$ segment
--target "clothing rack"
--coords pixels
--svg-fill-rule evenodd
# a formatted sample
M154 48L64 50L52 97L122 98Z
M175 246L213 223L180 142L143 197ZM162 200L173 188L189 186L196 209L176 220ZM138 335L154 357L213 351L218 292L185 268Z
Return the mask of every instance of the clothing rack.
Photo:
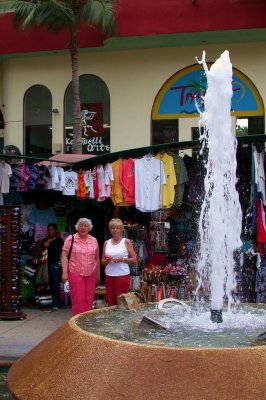
M101 155L95 155L91 154L91 158L79 161L73 162L68 162L54 159L38 157L34 156L20 155L0 153L0 159L20 159L29 160L33 163L37 161L53 161L57 163L66 164L66 163L75 167L76 168L87 168L88 165L94 165L103 164L108 162L112 162L120 158L125 158L132 157L136 158L141 157L149 152L153 154L158 152L164 149L170 151L175 149L177 150L181 150L197 148L201 148L201 142L198 140L194 140L190 141L185 141L179 142L175 141L166 143L153 145L137 148L117 151L117 152L108 153ZM239 144L254 144L262 142L266 142L266 133L260 133L262 134L252 135L240 136L236 138Z
M123 236L129 239L131 239L137 241L146 241L147 235L147 230L146 226L142 225L124 225L124 227Z
M143 156L148 153L157 154L159 151L164 150L172 151L173 150L181 150L201 148L201 144L200 140L192 140L190 141L186 141L178 142L176 141L142 147L138 148L123 150L106 154L96 156L90 159L79 161L75 163L75 167L82 167L87 168L88 165L93 165L104 164L108 162L112 162L120 158L130 158L128 157L138 158ZM263 134L241 136L236 138L239 144L246 143L254 144L260 142L266 142L266 134L262 133Z
M34 162L35 164L36 160L41 161L55 162L57 163L66 164L66 161L58 160L52 160L45 158L33 156L19 155L14 155L10 154L0 153L0 159L5 159L3 160L12 159L16 159L20 160L20 159L32 161L33 164ZM68 164L75 164L70 162L69 162Z

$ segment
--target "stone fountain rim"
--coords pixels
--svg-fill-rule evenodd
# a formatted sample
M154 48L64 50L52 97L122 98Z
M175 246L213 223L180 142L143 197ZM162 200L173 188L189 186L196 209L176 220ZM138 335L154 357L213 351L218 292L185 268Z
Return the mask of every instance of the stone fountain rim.
M93 333L85 330L78 326L76 322L79 317L83 319L88 316L107 312L110 310L114 310L119 308L116 306L109 307L105 307L100 309L96 309L79 314L70 318L67 323L69 327L77 331L81 334L87 336L95 338L99 338L101 340L112 343L116 343L134 346L135 347L145 348L164 349L168 351L207 351L242 351L250 351L255 348L258 350L265 350L266 346L262 344L258 344L244 347L187 347L179 347L163 346L152 344L148 344L136 343L125 340L114 339L109 337ZM245 303L242 305L248 305L255 308L259 308L266 309L266 305L262 304L250 303ZM153 306L157 303L142 303L139 307L144 308L153 305ZM132 309L127 311L132 312Z

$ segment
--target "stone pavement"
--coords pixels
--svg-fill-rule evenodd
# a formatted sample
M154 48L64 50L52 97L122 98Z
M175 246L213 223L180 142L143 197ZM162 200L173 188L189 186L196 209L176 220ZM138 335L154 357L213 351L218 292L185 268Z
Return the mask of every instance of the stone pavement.
M59 310L51 312L45 312L33 307L23 307L22 310L27 316L24 320L4 321L0 320L0 365L16 359L24 355L48 336L60 326L66 322L71 318L71 308L69 307L60 308Z

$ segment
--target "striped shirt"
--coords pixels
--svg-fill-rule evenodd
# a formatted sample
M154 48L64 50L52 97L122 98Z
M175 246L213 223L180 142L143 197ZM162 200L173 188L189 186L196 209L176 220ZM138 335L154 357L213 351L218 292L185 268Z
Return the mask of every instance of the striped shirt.
M97 266L96 256L98 253L98 242L93 236L89 235L86 240L82 240L77 233L74 236L74 241L69 262L68 267L69 271L84 276L89 276L96 272ZM66 238L62 251L65 251L67 255L70 249L72 238L72 234Z

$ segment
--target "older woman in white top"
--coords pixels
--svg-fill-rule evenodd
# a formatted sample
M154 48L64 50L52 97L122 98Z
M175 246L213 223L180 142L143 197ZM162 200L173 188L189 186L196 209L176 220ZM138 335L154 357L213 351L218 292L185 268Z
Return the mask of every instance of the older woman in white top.
M120 294L128 292L130 287L130 273L129 264L136 264L136 256L132 244L130 240L122 237L123 223L119 218L113 218L109 223L109 228L112 238L108 240L104 243L102 258L101 260L102 264L105 268L105 274L106 298L108 306L117 305L117 298Z

